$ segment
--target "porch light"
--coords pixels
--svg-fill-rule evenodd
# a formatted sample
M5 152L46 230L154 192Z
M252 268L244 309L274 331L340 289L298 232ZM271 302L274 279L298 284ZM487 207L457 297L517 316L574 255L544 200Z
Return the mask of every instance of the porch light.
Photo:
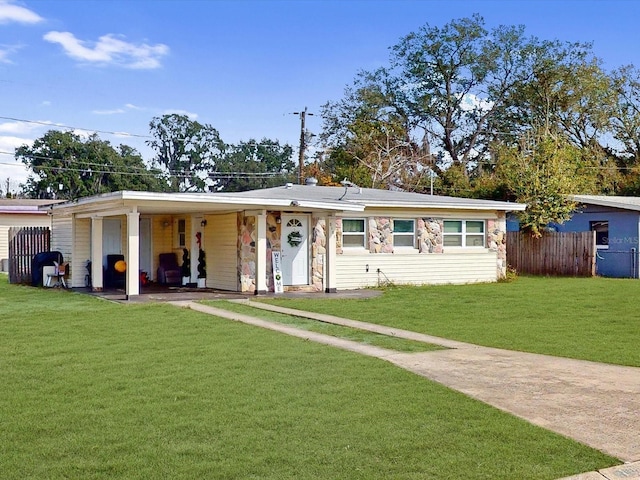
M204 227L202 228L206 227L207 223L207 221L208 220L204 219L200 222L201 227Z

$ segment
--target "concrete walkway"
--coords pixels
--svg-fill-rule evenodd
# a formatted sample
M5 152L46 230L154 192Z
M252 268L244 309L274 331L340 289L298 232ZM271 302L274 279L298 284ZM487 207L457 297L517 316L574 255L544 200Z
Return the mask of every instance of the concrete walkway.
M289 309L245 300L250 306L278 312L443 346L449 350L415 353L403 353L299 329L293 327L191 302L170 302L176 305L278 331L303 338L386 360L398 366L435 381L550 430L571 438L618 458L628 464L597 472L592 472L571 478L575 480L597 480L623 478L640 480L640 368L627 367L484 347L398 329L326 315Z

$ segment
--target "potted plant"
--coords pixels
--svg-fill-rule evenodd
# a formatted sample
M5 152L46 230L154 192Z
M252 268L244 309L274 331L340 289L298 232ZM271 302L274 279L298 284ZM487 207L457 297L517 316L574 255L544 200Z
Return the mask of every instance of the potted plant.
M197 265L198 273L198 288L206 288L206 267L205 254L204 250L200 248L198 258L198 267Z
M191 273L190 266L190 262L189 253L188 249L184 248L183 251L181 271L182 275L182 285L185 286L190 282Z

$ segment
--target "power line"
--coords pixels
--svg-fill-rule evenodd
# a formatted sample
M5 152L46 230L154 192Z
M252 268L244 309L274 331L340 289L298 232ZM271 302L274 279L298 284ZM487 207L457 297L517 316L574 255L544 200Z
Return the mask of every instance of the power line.
M67 129L72 130L79 130L89 132L108 134L118 136L141 138L153 139L154 137L147 135L134 134L126 132L118 132L78 127L39 121L20 119L12 117L0 116L0 119L19 122L24 123L33 124L51 127L55 127Z
M74 167L55 166L44 165L36 167L41 170L72 171L90 174L109 174L124 175L147 176L153 176L166 175L170 177L184 177L186 172L177 171L161 172L141 171L137 166L135 171L111 170ZM208 172L207 177L217 179L236 178L264 178L291 175L287 172ZM18 165L14 163L0 162L0 165L14 166ZM103 163L101 166L104 167Z
M91 133L99 133L123 137L139 138L144 139L157 140L155 136L138 134L127 132L119 132L79 127L70 126L62 124L47 122L33 120L21 119L13 117L4 116L0 116L0 119L23 123L39 125L54 128L59 128L71 130L78 130ZM265 144L254 142L248 143L227 143L223 141L222 144L228 147L239 148L247 146L254 147L262 147L266 148L273 147L284 147L288 145L287 143L280 145L278 140L278 145Z

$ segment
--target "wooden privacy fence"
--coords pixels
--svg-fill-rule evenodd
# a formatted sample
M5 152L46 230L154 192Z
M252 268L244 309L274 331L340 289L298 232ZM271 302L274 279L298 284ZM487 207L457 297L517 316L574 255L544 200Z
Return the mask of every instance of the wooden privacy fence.
M50 231L48 227L13 227L9 229L9 283L31 283L32 278L31 265L33 257L37 254L42 252L46 252L50 250Z
M520 232L507 232L507 261L510 267L515 269L519 273L542 275L575 276L595 276L596 268L596 242L594 230L584 232L555 232L545 233L541 238L535 238L528 234Z

